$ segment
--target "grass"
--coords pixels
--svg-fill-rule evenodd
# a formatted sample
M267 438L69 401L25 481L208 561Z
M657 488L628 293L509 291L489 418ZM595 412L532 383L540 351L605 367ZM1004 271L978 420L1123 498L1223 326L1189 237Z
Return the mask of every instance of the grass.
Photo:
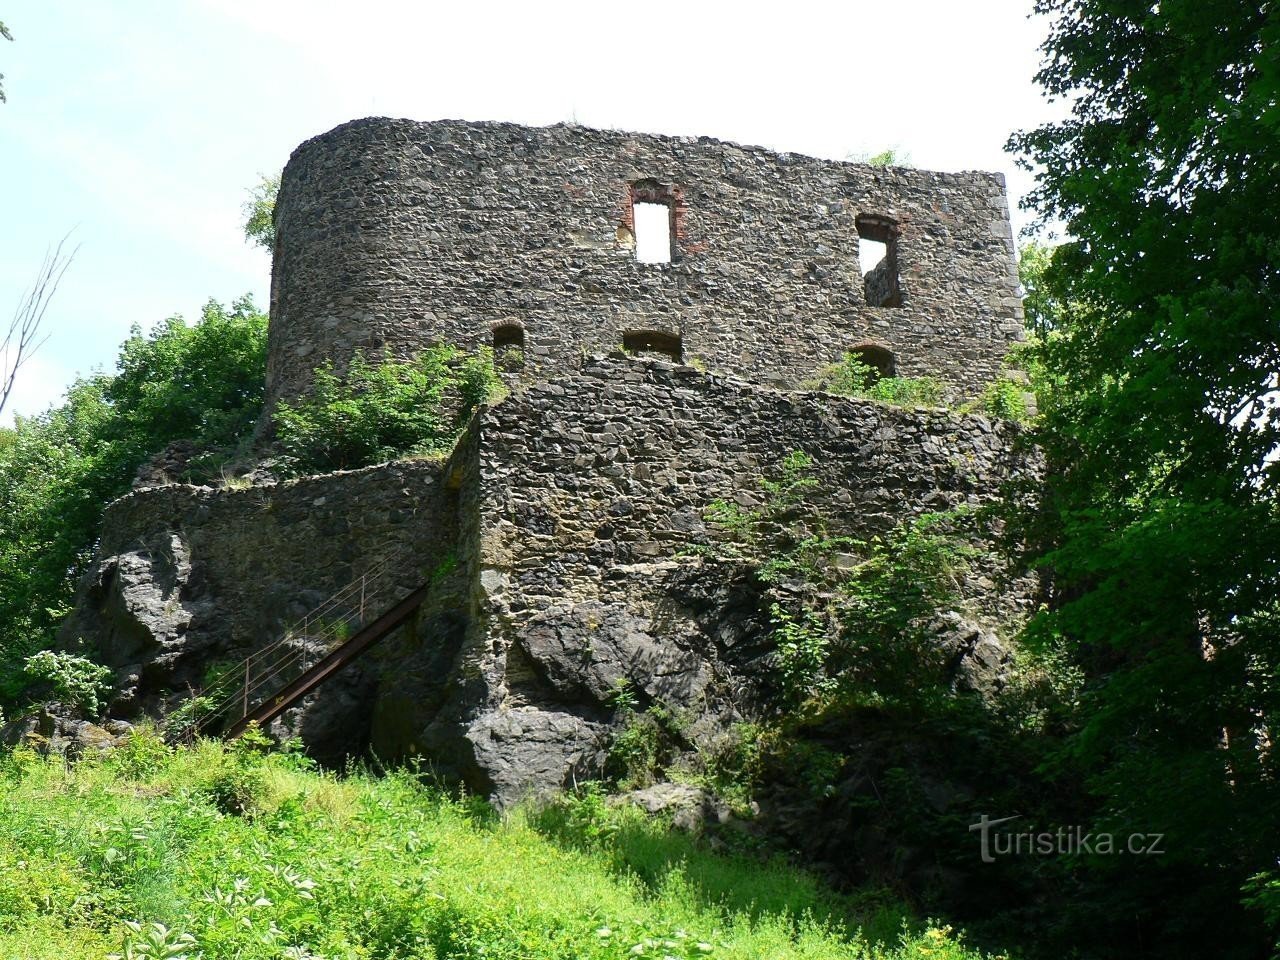
M784 864L716 854L636 813L612 811L596 793L502 819L477 800L452 798L425 786L406 770L379 777L358 771L342 778L312 770L302 758L210 742L172 751L145 734L111 755L70 765L22 750L0 754L0 958L159 958L265 960L269 958L680 958L919 958L958 960L977 957L946 928L898 925L901 913L891 904L862 904L827 891L817 880ZM895 926L883 944L856 929L861 922Z

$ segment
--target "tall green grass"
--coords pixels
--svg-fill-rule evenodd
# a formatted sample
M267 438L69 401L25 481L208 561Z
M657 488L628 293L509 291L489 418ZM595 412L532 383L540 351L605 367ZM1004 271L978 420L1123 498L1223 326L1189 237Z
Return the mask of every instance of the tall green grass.
M501 820L479 801L452 798L424 786L407 771L380 776L357 772L343 778L311 770L301 758L209 742L173 752L151 737L141 736L111 755L70 765L20 750L0 755L0 958L188 958L253 960L319 958L680 958L922 958L952 960L977 957L944 927L895 932L885 945L859 930L862 922L899 924L893 905L862 904L830 893L815 879L786 865L718 855L638 815L610 811L596 795Z

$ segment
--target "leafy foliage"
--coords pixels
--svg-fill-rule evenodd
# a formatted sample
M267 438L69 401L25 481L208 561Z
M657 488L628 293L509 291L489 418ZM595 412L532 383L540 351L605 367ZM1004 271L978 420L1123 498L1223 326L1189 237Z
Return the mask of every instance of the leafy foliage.
M488 349L466 357L451 347L431 347L409 363L386 359L376 365L357 353L343 378L338 376L330 363L316 370L310 394L294 403L281 402L273 413L277 441L294 473L313 473L364 466L407 454L430 454L449 449L471 413L499 387Z
M830 653L832 646L831 627L822 613L809 607L802 607L797 613L780 603L773 603L770 608L773 642L775 646L780 688L787 707L798 708L810 699L823 699L834 691L837 682L829 669Z
M900 406L937 406L943 402L944 387L940 380L930 377L910 377L882 376L879 370L863 361L856 352L847 352L839 363L830 366L821 371L815 385L828 392L846 396L866 398Z
M1053 267L1055 257L1065 259L1070 252L1070 246L1050 246L1042 242L1033 240L1022 245L1019 250L1018 267L1027 333L1033 337L1043 339L1066 324L1070 316L1078 310L1079 306L1063 299L1067 294L1058 278L1059 274Z
M261 180L252 190L242 209L245 219L243 230L246 240L269 251L274 249L276 230L274 222L274 210L281 183L281 174L264 175Z
M841 627L837 656L828 668L844 689L856 694L907 702L946 691L945 658L933 625L939 613L959 602L959 580L973 551L959 537L957 527L967 516L963 511L946 514L930 513L902 522L887 535L854 542L852 550L861 557L843 583L837 609Z
M680 750L687 746L684 720L663 703L654 703L642 712L631 706L621 706L617 715L622 725L610 740L605 772L625 788L645 787L655 782Z
M261 409L265 364L266 320L246 297L227 308L210 301L195 326L172 318L145 335L136 327L122 347L116 374L93 374L74 383L62 405L34 418L18 418L14 429L0 431L0 702L13 703L31 679L23 667L28 656L51 645L53 631L67 609L76 582L90 558L105 504L128 490L139 464L174 440L187 439L206 449L233 448L249 437Z
M42 650L28 657L25 664L25 672L34 685L47 685L53 697L81 708L90 715L96 715L99 711L102 697L109 691L112 675L109 669L84 658L60 651Z
M979 408L993 416L1009 420L1024 421L1028 419L1029 411L1026 396L1029 387L1019 380L1008 376L1001 376L989 384L984 389L979 401Z
M1103 808L1101 819L1167 833L1169 853L1154 872L1162 897L1140 898L1120 867L1108 878L1148 922L1147 940L1167 935L1195 953L1220 952L1229 940L1248 955L1262 934L1232 906L1247 876L1273 867L1280 852L1280 758L1273 746L1280 685L1280 468L1277 405L1280 223L1273 214L1279 179L1280 84L1274 61L1280 26L1269 3L1224 1L1130 4L1101 0L1040 0L1035 8L1053 18L1039 81L1047 93L1070 103L1070 118L1013 136L1009 144L1038 175L1030 201L1044 218L1060 218L1074 241L1055 251L1041 277L1050 296L1038 355L1054 387L1041 397L1040 441L1050 459L1048 510L1023 522L1057 588L1056 604L1035 621L1028 637L1044 648L1066 650L1085 678L1080 707L1059 762L1080 765Z

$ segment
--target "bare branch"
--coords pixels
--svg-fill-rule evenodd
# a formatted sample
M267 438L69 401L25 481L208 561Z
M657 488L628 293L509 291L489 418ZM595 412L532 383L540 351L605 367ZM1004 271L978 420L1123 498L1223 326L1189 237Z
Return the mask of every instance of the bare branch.
M0 413L4 410L11 396L19 371L48 339L48 334L42 334L41 328L47 308L67 269L78 251L78 246L64 255L63 248L71 234L67 234L52 250L47 251L33 286L23 297L10 322L0 345Z
M13 37L11 33L6 27L4 23L0 21L0 38L12 41ZM5 103L7 100L2 84L0 84L0 103ZM0 74L0 80L3 80L3 74Z

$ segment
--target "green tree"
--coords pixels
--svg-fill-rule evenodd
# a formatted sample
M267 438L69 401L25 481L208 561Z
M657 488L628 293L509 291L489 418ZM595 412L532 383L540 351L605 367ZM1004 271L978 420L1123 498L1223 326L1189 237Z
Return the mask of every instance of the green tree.
M1061 761L1078 766L1103 808L1099 821L1115 828L1165 833L1166 856L1110 861L1097 870L1113 877L1111 909L1144 918L1180 956L1257 951L1259 927L1229 929L1241 919L1230 909L1246 876L1275 865L1280 848L1280 793L1274 737L1280 670L1280 469L1272 455L1280 441L1274 390L1280 365L1280 223L1273 202L1280 185L1280 18L1261 0L1037 0L1036 11L1053 17L1038 81L1049 96L1070 102L1070 118L1012 136L1010 146L1038 177L1028 201L1045 220L1060 218L1075 241L1054 256L1044 275L1071 307L1051 320L1056 330L1037 350L1056 387L1042 400L1040 440L1052 462L1044 510L1030 530L1055 581L1055 607L1033 623L1030 638L1046 645L1064 643L1088 678L1077 723Z
M1055 255L1063 256L1070 252L1070 247L1053 247L1038 241L1030 241L1020 248L1018 261L1019 279L1022 289L1026 328L1028 333L1041 340L1065 324L1069 304L1064 302L1060 283L1056 281L1057 274L1051 270Z
M273 413L277 444L295 473L316 473L363 466L405 455L439 453L449 448L476 407L490 397L499 384L488 348L467 357L449 345L426 349L412 361L400 362L385 358L375 365L357 353L343 377L335 373L330 363L317 369L311 392L293 403L280 402Z
M242 208L245 217L244 234L247 240L270 251L274 250L275 236L274 211L281 180L281 174L263 175L259 183L250 192L250 196Z
M145 336L137 327L122 346L116 374L97 373L76 381L62 405L36 417L18 419L13 429L0 432L0 702L13 702L30 680L22 665L29 654L48 647L92 552L105 504L127 491L140 463L176 439L189 439L204 449L229 448L249 438L261 409L265 371L266 319L246 297L227 308L210 301L195 326L172 318Z

